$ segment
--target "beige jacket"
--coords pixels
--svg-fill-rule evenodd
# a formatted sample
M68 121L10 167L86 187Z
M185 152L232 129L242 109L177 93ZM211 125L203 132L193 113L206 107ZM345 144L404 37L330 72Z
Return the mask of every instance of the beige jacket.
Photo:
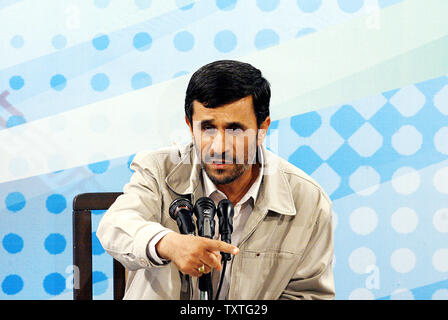
M333 240L331 202L321 187L304 172L262 147L266 166L256 204L248 220L238 245L240 252L234 258L231 273L229 299L333 299L335 294L332 265L333 255ZM177 223L169 216L168 209L172 201L182 195L190 196L193 204L200 197L204 195L201 171L192 144L178 148L174 147L156 151L138 152L130 165L134 172L129 183L124 186L124 192L103 216L96 233L105 250L124 265L129 271L124 299L178 299L192 296L192 289L197 278L192 279L181 275L174 263L159 266L152 263L147 257L146 248L151 238L167 228L178 232Z

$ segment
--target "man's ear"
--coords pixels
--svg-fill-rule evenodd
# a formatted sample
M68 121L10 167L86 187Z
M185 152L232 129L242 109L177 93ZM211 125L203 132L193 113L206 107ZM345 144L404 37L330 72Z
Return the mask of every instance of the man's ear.
M271 121L270 117L268 116L260 125L258 129L258 133L257 144L259 147L263 142L266 136L268 129L270 125Z
M186 117L185 115L185 121L188 126L190 130L190 132L193 138L193 129L192 125L188 119L187 115Z

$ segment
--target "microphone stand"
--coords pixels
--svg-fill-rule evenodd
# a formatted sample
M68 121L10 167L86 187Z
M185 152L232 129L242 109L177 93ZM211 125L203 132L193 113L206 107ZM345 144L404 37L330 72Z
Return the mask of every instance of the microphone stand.
M234 208L231 202L227 199L222 199L218 204L217 209L217 213L219 220L219 230L221 237L221 241L231 244L231 235L233 231L233 222ZM225 252L221 252L222 259L223 263L220 280L218 288L216 295L215 300L218 300L225 274L226 270L227 262L231 260L231 255Z
M211 278L211 273L206 273L208 274L203 274L199 279L200 299L203 300L211 300L213 295L212 283ZM203 224L203 235L201 236L211 239L213 238L214 231L214 229L212 234L212 224L209 218L210 217L204 217ZM213 220L213 224L214 226L214 222Z
M176 220L179 230L180 234L196 235L195 226L192 219L193 207L188 199L182 197L174 200L171 204L169 208L169 213L172 219ZM181 294L181 298L185 299L189 299L190 294L188 285L190 282L190 276L182 274L179 270L179 273L182 283Z

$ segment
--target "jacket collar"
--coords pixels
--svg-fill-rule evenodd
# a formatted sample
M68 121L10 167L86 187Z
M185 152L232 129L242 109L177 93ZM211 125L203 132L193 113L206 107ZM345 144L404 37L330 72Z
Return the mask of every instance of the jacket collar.
M285 215L295 215L296 211L292 193L290 186L283 168L281 159L262 146L264 162L264 172L259 192L255 206L262 209L267 209ZM191 199L192 203L205 194L201 184L202 175L202 170L192 142L181 149L179 162L166 177L165 181L170 189L176 193L182 195L192 195Z

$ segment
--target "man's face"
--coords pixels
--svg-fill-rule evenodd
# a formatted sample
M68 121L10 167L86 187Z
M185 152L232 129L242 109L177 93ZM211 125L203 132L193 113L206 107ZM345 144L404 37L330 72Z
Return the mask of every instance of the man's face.
M193 103L193 111L192 124L186 119L191 131L196 151L201 160L202 165L210 179L217 185L231 183L240 177L251 165L255 163L257 148L262 142L270 122L269 116L258 128L255 114L252 103L252 96L247 96L237 101L214 108L207 108L202 104L195 100ZM261 129L259 133L257 129Z

